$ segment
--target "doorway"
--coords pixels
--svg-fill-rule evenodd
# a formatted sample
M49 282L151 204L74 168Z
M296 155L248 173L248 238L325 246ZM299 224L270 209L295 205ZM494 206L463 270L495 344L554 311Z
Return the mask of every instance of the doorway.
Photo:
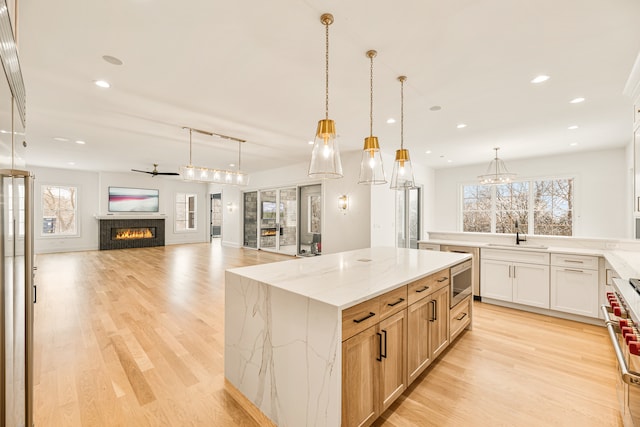
M302 256L311 256L320 255L321 251L321 212L322 208L321 191L321 184L305 186L300 187L300 212L299 243L298 254Z
M222 193L215 193L211 194L210 213L210 240L213 240L215 238L220 238L222 233Z
M278 252L290 255L296 255L297 251L297 187L263 190L259 192L259 231L258 235L259 239L259 248L265 250Z

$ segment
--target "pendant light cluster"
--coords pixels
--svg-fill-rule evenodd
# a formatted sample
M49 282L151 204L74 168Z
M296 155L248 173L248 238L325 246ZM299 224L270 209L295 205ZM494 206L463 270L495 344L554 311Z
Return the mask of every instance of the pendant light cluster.
M329 118L328 110L329 102L329 27L334 21L333 15L326 13L321 16L320 21L325 27L325 118L318 122L308 175L313 178L342 178L343 174L336 134L335 122ZM370 185L386 184L386 180L378 138L373 135L373 59L378 53L374 50L368 50L365 55L370 59L370 123L369 136L365 137L358 183ZM406 77L401 75L398 79L401 83L401 147L396 153L390 189L400 190L415 188L415 182L408 150L404 148L403 137L403 126L404 122L403 107L403 85Z
M185 181L201 182L206 183L230 184L241 186L247 186L249 179L249 175L241 171L241 144L245 142L244 140L229 136L193 128L187 127L182 127L189 130L189 165L180 167L180 173ZM192 161L192 133L195 132L209 136L214 136L233 141L238 142L238 162L236 171L220 169L215 169L198 166L193 166Z

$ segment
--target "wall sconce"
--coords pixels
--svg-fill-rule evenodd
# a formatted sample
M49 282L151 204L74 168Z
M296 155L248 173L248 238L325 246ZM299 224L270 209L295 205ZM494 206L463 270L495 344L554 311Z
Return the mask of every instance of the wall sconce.
M233 212L234 208L234 206L232 202L228 202L227 205L228 212Z
M338 197L338 207L340 212L345 213L348 209L349 205L348 196L346 195L342 195Z

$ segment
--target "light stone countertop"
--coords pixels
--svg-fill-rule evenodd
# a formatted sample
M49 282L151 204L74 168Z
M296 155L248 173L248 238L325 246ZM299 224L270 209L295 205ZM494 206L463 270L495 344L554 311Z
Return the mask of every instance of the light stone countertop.
M457 264L472 257L468 254L385 247L376 247L319 256L226 270L228 274L233 274L253 280L300 295L343 309L347 308L416 280Z
M581 255L594 256L604 256L605 251L593 248L549 246L542 248L534 246L528 246L526 242L517 245L480 242L432 239L428 240L421 240L417 243L422 243L446 245L456 246L473 247L488 249L507 250L529 251L540 252Z

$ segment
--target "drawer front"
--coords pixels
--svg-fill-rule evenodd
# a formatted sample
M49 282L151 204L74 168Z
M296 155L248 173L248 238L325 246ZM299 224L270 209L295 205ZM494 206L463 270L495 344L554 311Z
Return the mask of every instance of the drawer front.
M563 267L585 269L598 270L598 257L594 256L577 255L565 254L551 254L551 265Z
M445 269L431 275L408 284L408 304L412 304L440 289L448 285L450 281L450 276L449 269Z
M342 311L342 341L345 341L358 333L376 324L381 320L380 311L380 301L379 297L376 297L349 308Z
M550 257L549 253L545 252L528 251L522 249L506 250L481 248L481 259L489 259L512 262L518 262L534 264L549 264Z
M440 246L439 244L423 243L418 243L418 249L440 251Z
M402 287L379 296L380 310L381 315L379 319L384 319L406 308L408 304L407 297L407 286L402 286Z
M453 308L450 313L450 339L451 341L461 333L463 329L469 325L471 321L471 307L472 301L471 296L462 301Z

